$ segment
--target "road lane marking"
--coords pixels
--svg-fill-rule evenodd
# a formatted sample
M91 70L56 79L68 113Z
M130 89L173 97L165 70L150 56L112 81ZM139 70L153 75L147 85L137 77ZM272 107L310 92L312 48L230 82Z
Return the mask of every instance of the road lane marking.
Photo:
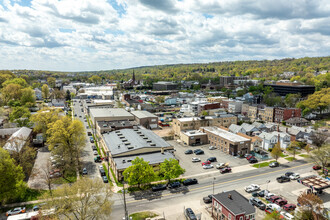
M314 163L306 163L308 164L304 164L292 167L286 168L285 169L277 170L261 174L259 174L252 176L236 179L224 182L214 184L214 186L217 186L233 182L238 181L239 181L256 177L261 176L278 172L282 172L286 170L300 167L312 164ZM210 188L208 187L213 187L213 184L209 184L211 185L208 185L191 189L188 190L191 191L195 191L201 189ZM140 202L149 199L143 199L139 200L135 200L125 202L128 203L126 204ZM173 195L178 194L180 193L169 193L161 196L160 198L167 197Z

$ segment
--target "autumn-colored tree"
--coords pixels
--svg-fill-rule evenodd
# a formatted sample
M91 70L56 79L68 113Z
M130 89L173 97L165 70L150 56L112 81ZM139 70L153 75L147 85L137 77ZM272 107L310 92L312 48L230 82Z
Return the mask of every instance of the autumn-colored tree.
M272 153L270 153L273 158L277 161L280 156L282 153L282 151L280 147L280 143L278 143L280 142L276 143L271 152Z
M298 202L301 206L295 216L298 219L310 219L321 220L326 219L322 216L323 206L323 201L319 197L312 193L303 192L297 199Z

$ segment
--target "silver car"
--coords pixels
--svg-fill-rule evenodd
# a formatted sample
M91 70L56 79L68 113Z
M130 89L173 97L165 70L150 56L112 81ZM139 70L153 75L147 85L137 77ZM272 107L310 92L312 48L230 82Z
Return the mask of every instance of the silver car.
M192 157L192 162L200 162L202 160L200 158L194 157L193 159Z

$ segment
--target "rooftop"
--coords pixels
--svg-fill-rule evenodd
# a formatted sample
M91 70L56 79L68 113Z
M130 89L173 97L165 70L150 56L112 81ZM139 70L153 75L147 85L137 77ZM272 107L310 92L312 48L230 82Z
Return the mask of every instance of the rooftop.
M183 122L191 121L196 120L211 120L217 118L222 118L235 117L237 117L231 114L219 114L216 116L205 116L205 118L204 119L200 117L190 117L182 118L178 118L178 121Z
M131 115L132 114L138 118L146 118L153 117L157 117L157 116L147 111L131 111Z
M209 132L226 139L229 140L233 142L242 142L251 140L243 137L238 135L217 127L213 126L214 127L204 127L200 128L203 129Z
M133 117L133 115L125 110L121 108L93 108L89 110L91 111L90 112L93 116L94 117Z
M22 127L14 133L12 135L8 140L4 146L3 148L7 150L13 151L20 152L23 147L25 144L27 139L30 135L32 133L32 129L26 127Z
M182 133L188 136L194 136L205 135L207 134L198 130L190 130L188 131L181 131Z
M213 195L213 198L219 202L231 212L235 215L243 214L244 213L245 215L254 214L256 211L254 207L249 203L248 199L247 199L235 190L230 190L232 191L227 191L217 194Z
M170 82L164 81L160 81L156 83L153 84L158 84L171 85L177 85L177 83Z

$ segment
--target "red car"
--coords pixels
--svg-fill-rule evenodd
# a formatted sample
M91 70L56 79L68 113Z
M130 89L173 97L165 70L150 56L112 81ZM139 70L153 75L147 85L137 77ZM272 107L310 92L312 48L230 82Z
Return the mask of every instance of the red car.
M206 161L202 163L202 166L211 164L211 162L210 161Z
M287 200L283 199L278 199L275 201L275 205L276 204L280 206L286 205L287 204Z
M221 174L231 172L231 168L230 167L226 167L221 169L220 168L220 173L223 173Z
M249 159L253 158L255 157L251 155L251 156L246 157L247 160L251 160Z
M275 203L276 200L281 199L283 199L281 197L277 196L271 196L269 200L271 203Z
M321 168L322 167L318 165L314 165L313 168L313 170L320 170Z
M292 204L287 204L283 206L283 208L284 210L289 212L290 211L294 211L296 207L296 205Z

